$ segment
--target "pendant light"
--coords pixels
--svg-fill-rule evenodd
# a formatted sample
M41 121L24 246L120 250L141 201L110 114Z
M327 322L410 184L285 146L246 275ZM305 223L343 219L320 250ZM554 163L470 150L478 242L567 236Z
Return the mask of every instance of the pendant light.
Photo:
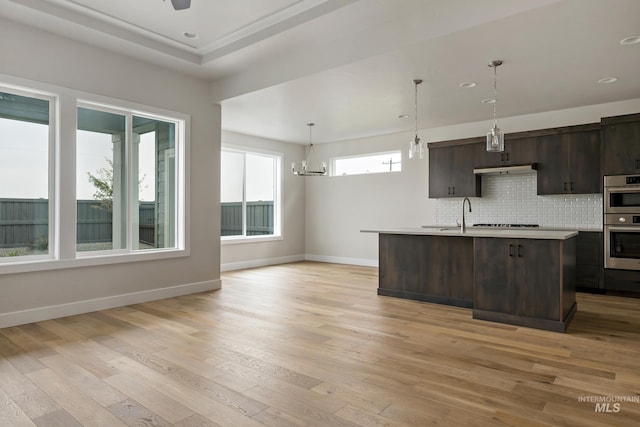
M294 161L291 165L291 170L294 175L301 176L323 176L327 174L326 162L321 162L322 168L318 170L309 169L310 165L310 161L313 147L312 140L312 127L316 124L312 123L306 123L309 128L309 135L308 154L305 160L302 160L300 169L297 169Z
M425 145L418 136L418 93L417 91L418 85L422 83L422 79L414 79L413 81L415 88L415 94L414 98L415 104L414 119L415 117L415 136L410 142L409 155L409 159L412 159L416 157L423 160L425 153Z
M504 134L497 126L496 112L497 98L497 67L503 64L503 60L493 60L487 65L493 68L494 72L494 94L493 105L494 127L487 133L486 146L486 150L489 152L504 152Z

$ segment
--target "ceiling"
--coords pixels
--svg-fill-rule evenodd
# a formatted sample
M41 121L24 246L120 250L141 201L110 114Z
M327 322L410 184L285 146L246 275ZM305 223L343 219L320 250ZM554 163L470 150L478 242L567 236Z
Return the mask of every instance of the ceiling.
M619 40L640 33L640 0L192 0L191 9L175 12L169 0L0 0L0 16L171 68L211 82L212 101L222 104L223 129L273 139L299 143L308 142L307 122L314 122L314 144L410 130L414 129L414 78L425 80L418 88L418 125L428 140L428 128L486 120L489 129L494 106L480 101L493 97L493 70L486 65L491 59L505 60L498 70L498 118L631 99L640 98L640 44L622 45ZM616 83L598 84L599 78L617 77ZM461 82L476 82L474 88L459 88Z

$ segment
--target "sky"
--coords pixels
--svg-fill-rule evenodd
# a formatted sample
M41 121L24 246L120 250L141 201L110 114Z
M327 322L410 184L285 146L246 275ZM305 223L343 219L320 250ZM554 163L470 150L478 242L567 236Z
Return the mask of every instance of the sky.
M273 178L275 163L274 156L246 154L246 167L247 171L246 182L246 197L247 201L274 201L274 183ZM228 151L223 151L221 158L221 202L241 202L243 193L243 184L244 154L240 152Z
M48 125L0 118L0 198L48 198ZM105 159L113 157L111 139L110 135L78 131L76 181L77 199L91 200L96 188L88 181L87 171L97 176L97 170L110 167ZM153 201L155 196L154 174L153 134L149 133L141 136L140 149L140 173L145 176L140 186L140 200Z

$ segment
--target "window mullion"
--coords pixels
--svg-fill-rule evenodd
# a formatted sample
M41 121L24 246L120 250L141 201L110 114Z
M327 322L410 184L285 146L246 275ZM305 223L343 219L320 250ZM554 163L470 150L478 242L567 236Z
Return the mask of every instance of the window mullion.
M133 208L138 205L138 201L133 199L137 196L137 191L133 191L133 183L137 181L137 176L134 176L134 168L137 174L137 145L135 144L133 132L133 115L127 112L126 117L125 148L125 162L126 166L124 175L126 180L125 185L121 187L127 192L123 199L127 201L126 208L126 249L129 251L138 249L137 242L139 217L138 210Z
M54 189L50 202L54 207L52 222L49 227L53 229L53 248L50 244L50 250L53 249L56 258L63 260L76 258L76 237L77 233L76 222L77 211L76 206L76 178L75 174L77 151L76 141L77 131L76 97L68 96L59 96L58 113L57 146L54 170L50 174L50 180L55 181L52 185Z
M242 178L243 176L242 193L242 235L246 237L247 235L247 211L246 190L246 180L247 182L246 175L247 171L246 166L247 163L246 158L247 158L246 153L243 153L243 171Z

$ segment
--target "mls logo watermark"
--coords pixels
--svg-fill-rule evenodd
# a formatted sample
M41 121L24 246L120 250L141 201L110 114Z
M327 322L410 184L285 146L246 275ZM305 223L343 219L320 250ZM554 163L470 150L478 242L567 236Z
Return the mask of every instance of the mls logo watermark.
M595 406L595 412L600 413L616 413L620 412L621 408L620 403L616 402L617 403L611 403L608 402L604 403L596 403Z
M640 403L640 396L637 395L619 396L584 395L586 396L578 396L578 402L585 403L595 403L594 412L599 413L611 413L613 414L621 412L622 408L622 403Z

